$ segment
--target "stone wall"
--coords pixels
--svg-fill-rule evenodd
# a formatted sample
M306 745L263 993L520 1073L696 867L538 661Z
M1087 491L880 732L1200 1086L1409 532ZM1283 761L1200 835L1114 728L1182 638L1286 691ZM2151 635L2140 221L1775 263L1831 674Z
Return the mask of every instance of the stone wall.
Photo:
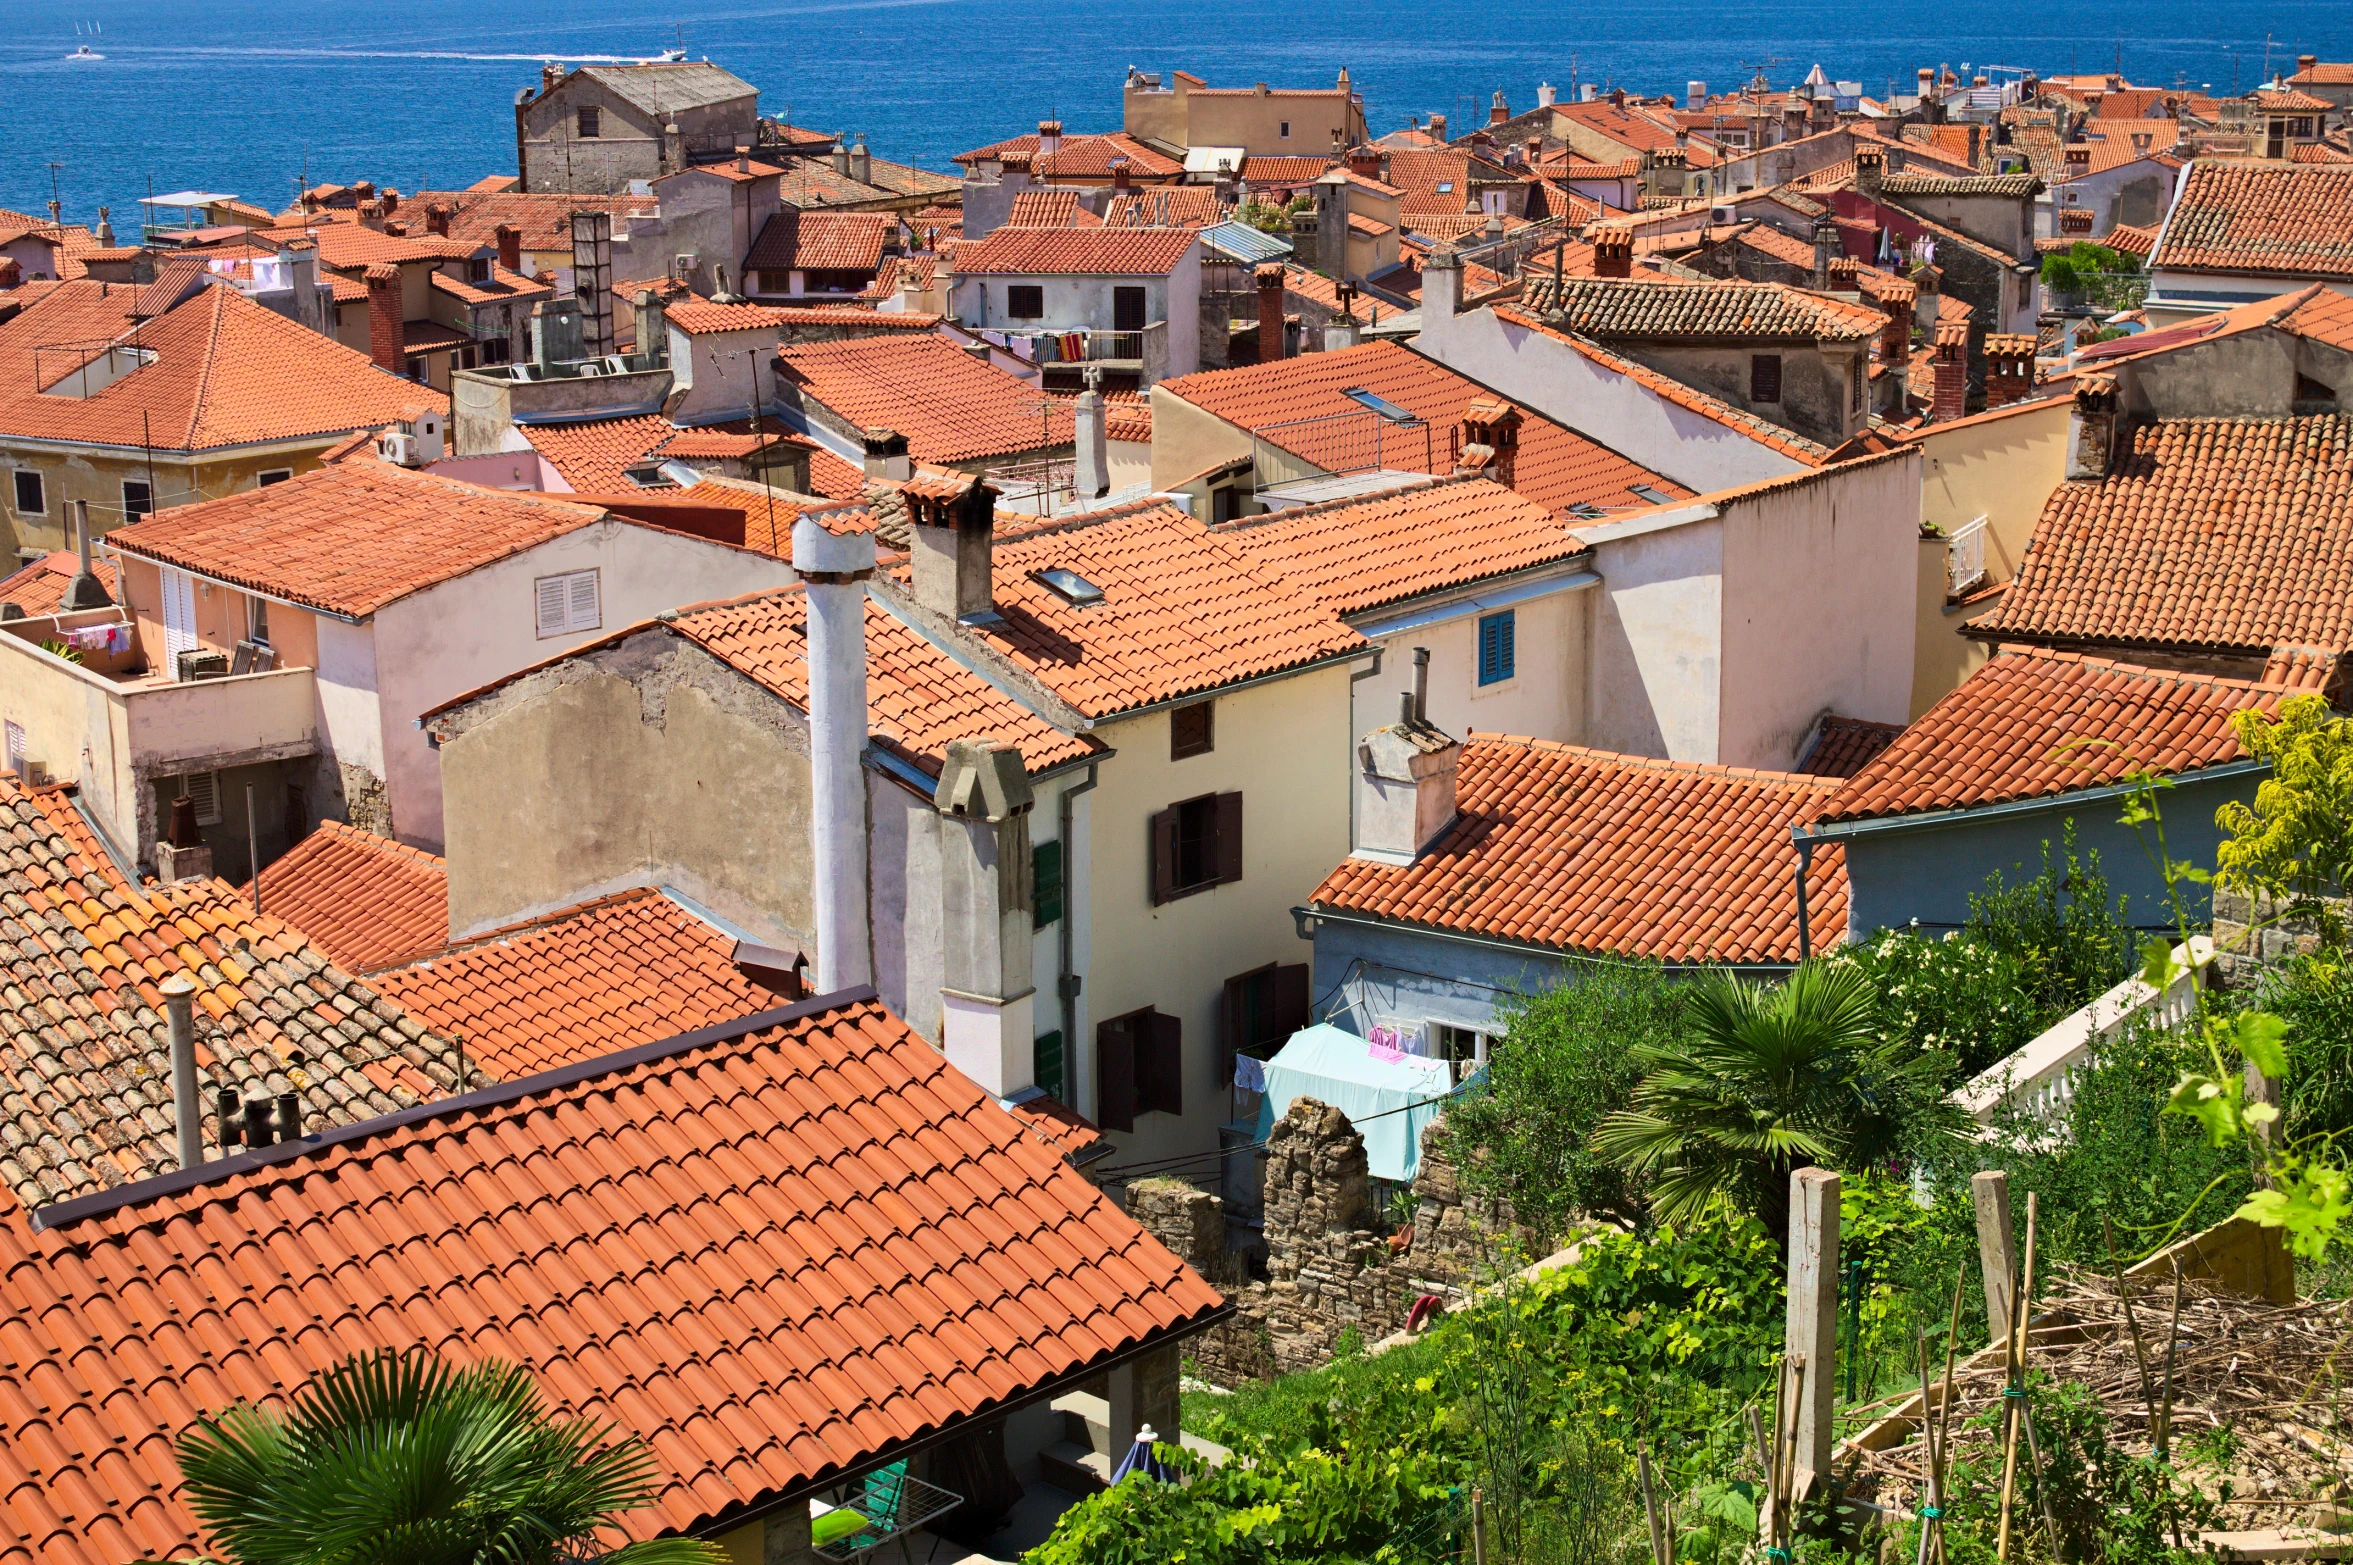
M1362 1137L1342 1110L1301 1097L1274 1127L1265 1150L1264 1198L1267 1281L1241 1282L1226 1243L1222 1200L1174 1180L1143 1181L1128 1188L1128 1208L1134 1219L1236 1300L1237 1313L1228 1323L1187 1342L1185 1351L1202 1377L1223 1384L1313 1368L1329 1360L1343 1334L1354 1331L1366 1347L1403 1328L1416 1301L1428 1293L1454 1306L1490 1274L1539 1252L1534 1235L1519 1227L1507 1206L1482 1202L1465 1191L1442 1120L1426 1128L1414 1188L1416 1207L1411 1225L1393 1231L1375 1205Z
M2353 925L2353 900L2324 898L2321 912L2282 917L2278 904L2268 898L2254 899L2218 885L2213 890L2212 934L2217 948L2216 968L2223 982L2230 987L2246 987L2258 981L2265 970L2279 967L2296 957L2314 952L2321 944L2324 920L2333 922L2340 931Z

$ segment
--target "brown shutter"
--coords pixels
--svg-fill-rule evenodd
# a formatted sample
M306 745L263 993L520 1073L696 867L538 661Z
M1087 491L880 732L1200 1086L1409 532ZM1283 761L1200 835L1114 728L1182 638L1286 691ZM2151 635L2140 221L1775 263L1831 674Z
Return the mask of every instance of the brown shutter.
M1218 1077L1212 1086L1222 1086L1231 1081L1235 1055L1256 1041L1246 1031L1246 991L1254 975L1244 974L1225 980L1221 996L1219 1068Z
M1136 1105L1138 1112L1182 1113L1181 1019L1148 1009L1132 1017L1136 1059Z
M1132 1133L1136 1108L1137 1058L1133 1017L1107 1020L1098 1025L1097 1060L1097 1121L1104 1129Z
M1243 797L1240 792L1217 794L1215 810L1215 883L1239 882L1243 875Z
M1149 823L1151 900L1155 906L1174 900L1176 893L1178 809L1171 807L1152 816Z
M1309 964L1277 965L1274 969L1272 1019L1274 1037L1277 1042L1285 1042L1295 1033L1311 1024L1311 969Z

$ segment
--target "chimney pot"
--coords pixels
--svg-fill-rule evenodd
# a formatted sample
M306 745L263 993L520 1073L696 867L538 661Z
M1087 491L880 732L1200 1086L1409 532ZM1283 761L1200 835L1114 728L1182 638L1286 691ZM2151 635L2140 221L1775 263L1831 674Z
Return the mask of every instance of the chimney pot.
M242 1140L241 1128L239 1124L240 1102L237 1090L234 1086L222 1086L216 1089L216 1137L218 1145L224 1151L236 1148Z
M302 1124L301 1101L298 1093L289 1092L277 1095L276 1133L281 1142L290 1142L300 1139L303 1133Z
M174 973L158 985L165 1002L173 1090L178 1161L182 1169L194 1168L204 1161L201 1127L201 1091L198 1078L193 1017L193 996L198 986L184 973Z
M1428 676L1431 654L1427 647L1415 647L1414 652L1414 685L1412 695L1412 720L1419 725L1428 724L1427 703L1427 690Z
M242 1116L247 1146L253 1148L265 1148L272 1144L272 1121L273 1101L270 1096L262 1095L244 1099Z
M999 491L976 478L969 478L958 494L947 484L935 485L930 493L907 492L912 537L911 570L914 597L919 605L942 617L961 621L990 613L993 597L992 581L994 508Z
M869 479L892 481L906 481L914 475L906 436L888 428L874 427L863 430L864 474Z
M495 231L498 266L511 273L521 275L523 271L520 242L521 230L510 225L499 225Z

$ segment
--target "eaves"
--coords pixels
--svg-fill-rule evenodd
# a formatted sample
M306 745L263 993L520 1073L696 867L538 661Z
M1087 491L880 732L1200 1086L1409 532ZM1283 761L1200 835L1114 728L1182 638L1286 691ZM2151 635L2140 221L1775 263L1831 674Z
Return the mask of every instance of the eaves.
M1792 841L1817 842L1962 826L2115 801L2133 794L2139 785L2127 781L2090 788L2068 790L2025 799L1808 826L1800 822L1791 826ZM2226 780L2269 770L2268 760L2244 759L2167 775L2162 781L2167 787Z

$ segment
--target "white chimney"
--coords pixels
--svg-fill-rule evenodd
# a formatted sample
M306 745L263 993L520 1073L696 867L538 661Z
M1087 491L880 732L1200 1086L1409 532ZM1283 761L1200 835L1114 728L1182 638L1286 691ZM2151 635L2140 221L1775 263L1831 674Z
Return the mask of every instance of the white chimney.
M888 428L872 427L862 431L864 477L869 479L887 481L905 481L913 477L913 469L906 436Z
M948 746L933 802L939 814L942 903L942 1053L980 1086L1002 1098L1026 1092L1034 1079L1034 891L1030 820L1034 797L1019 748L1003 740L953 740Z
M180 1169L197 1168L204 1160L201 1126L201 1099L196 1060L192 998L198 986L184 973L174 973L158 985L165 1001L173 1091L177 1153Z
M1456 773L1462 746L1428 722L1426 712L1427 648L1416 648L1416 690L1402 693L1400 721L1365 734L1358 747L1359 791L1353 857L1399 865L1412 864L1445 833L1456 817Z
M913 598L920 607L942 618L980 624L993 618L993 524L997 490L979 479L967 477L959 490L951 483L919 485L903 490L911 522L910 571Z
M807 598L807 640L816 954L815 989L828 994L871 983L863 754L867 741L865 614L866 584L876 563L874 534L835 535L806 513L794 525L792 562Z
M1102 497L1109 492L1108 457L1103 398L1097 387L1100 377L1099 367L1089 366L1087 387L1077 399L1074 411L1075 458L1073 489L1081 502Z
M1686 97L1683 107L1686 111L1699 109L1707 101L1707 85L1703 80L1691 79L1686 82Z
M1548 108L1555 105L1557 98L1556 88L1551 83L1544 83L1539 86L1537 93L1537 102L1539 107Z

